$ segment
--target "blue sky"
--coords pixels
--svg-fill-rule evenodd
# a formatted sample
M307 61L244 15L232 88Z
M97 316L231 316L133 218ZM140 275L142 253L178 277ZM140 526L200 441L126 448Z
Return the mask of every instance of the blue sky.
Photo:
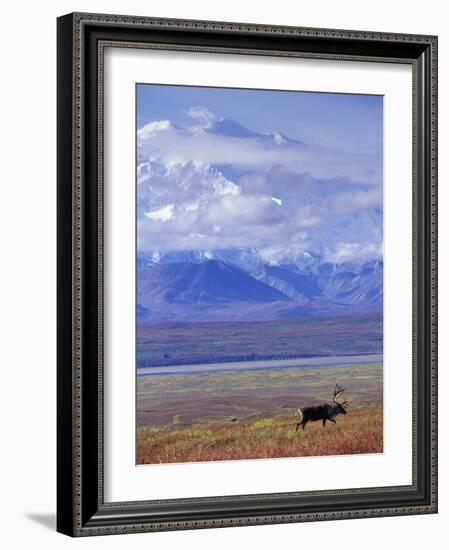
M192 105L204 105L218 117L233 119L250 129L258 132L279 131L291 137L317 145L335 146L357 152L382 154L383 96L302 92L215 88L139 84L137 88L137 127L141 127L151 120L169 119L179 126L191 125L191 119L186 113Z
M159 255L176 251L199 250L213 255L214 250L235 248L257 250L263 260L275 263L292 261L300 252L313 251L330 261L338 262L382 257L383 235L383 97L373 96L153 85L137 85L137 179L138 249Z

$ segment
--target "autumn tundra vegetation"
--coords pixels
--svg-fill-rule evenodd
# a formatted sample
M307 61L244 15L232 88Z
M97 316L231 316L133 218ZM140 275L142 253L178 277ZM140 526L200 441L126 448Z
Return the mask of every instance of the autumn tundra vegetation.
M362 364L360 365L269 369L201 374L155 375L138 377L137 442L137 464L193 462L224 460L374 453L382 453L383 447L382 364ZM302 410L303 419L314 410L319 410L325 404L329 404L329 416L333 421L327 423L310 421L305 429L296 430L298 423L298 408ZM339 405L347 409L347 414L334 415L332 411ZM344 387L348 398L343 401L339 400Z

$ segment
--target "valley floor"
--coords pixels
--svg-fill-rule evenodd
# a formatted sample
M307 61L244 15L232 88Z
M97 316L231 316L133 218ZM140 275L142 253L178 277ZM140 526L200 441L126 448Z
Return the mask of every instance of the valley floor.
M139 377L137 383L137 464L143 464L286 457L293 456L312 456L383 452L382 364L326 367L270 369L251 371L197 374L155 375ZM332 387L337 381L346 388L346 397L350 403L348 414L338 416L336 425L328 423L323 427L321 422L309 423L304 431L295 432L298 407L331 401Z
M274 321L246 322L219 322L197 323L176 322L147 326L138 325L137 338L138 369L175 365L203 364L276 359L285 359L316 356L335 356L369 354L381 354L383 350L383 318L381 313L373 313L365 315L319 318L292 318Z

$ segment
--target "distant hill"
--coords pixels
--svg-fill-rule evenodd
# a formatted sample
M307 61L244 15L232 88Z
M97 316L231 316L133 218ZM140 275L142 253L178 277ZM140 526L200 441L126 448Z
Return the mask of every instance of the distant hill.
M189 321L196 322L219 321L263 321L299 317L363 314L382 310L382 277L383 267L381 262L367 262L358 266L322 264L316 272L302 271L294 264L281 266L267 265L258 266L252 274L232 264L218 260L201 258L198 262L180 261L172 263L158 263L147 259L138 261L137 282L137 315L141 326L166 321Z
M289 301L290 298L278 290L256 279L237 267L215 260L207 260L200 263L184 262L168 264L155 264L144 269L138 271L138 303L149 308L156 303L174 303L194 305L218 305L228 302L248 302L265 303L277 301Z

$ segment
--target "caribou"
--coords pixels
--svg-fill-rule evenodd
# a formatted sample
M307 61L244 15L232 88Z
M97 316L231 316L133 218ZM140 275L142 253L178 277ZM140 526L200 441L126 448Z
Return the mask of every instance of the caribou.
M347 414L348 401L346 400L339 402L338 399L345 390L342 386L336 383L333 389L333 405L327 404L304 407L303 409L298 408L299 421L297 423L295 432L297 432L300 426L304 431L306 424L310 421L317 421L322 420L323 426L325 426L327 420L336 423L335 417L339 414Z

